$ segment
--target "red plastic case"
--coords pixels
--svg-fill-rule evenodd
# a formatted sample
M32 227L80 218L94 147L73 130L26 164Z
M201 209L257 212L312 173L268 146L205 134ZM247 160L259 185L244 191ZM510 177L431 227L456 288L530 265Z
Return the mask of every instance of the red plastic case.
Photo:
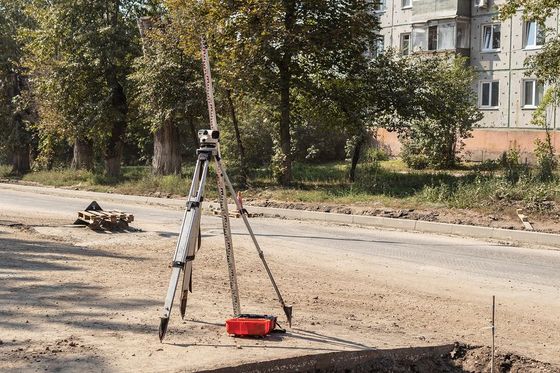
M226 330L228 334L236 336L266 336L274 330L276 323L276 316L260 315L240 315L239 317L233 318L226 321Z

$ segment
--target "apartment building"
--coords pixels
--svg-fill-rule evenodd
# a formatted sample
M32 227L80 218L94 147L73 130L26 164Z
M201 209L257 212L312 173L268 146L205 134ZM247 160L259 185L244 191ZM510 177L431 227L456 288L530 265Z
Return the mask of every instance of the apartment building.
M544 138L544 130L531 125L532 115L543 96L545 86L532 76L528 75L524 64L525 58L539 51L549 33L558 33L560 19L558 13L546 21L545 25L523 20L520 13L503 22L499 21L497 7L506 0L382 0L378 12L380 18L382 39L379 49L394 48L404 55L415 53L432 54L451 52L468 56L471 64L477 73L477 79L473 87L477 94L479 107L485 116L471 138L466 141L465 157L475 160L481 160L498 157L512 145L519 146L524 156L531 161L535 138ZM560 110L548 108L547 121L558 150L560 148ZM378 139L398 154L400 146L394 134L381 131Z

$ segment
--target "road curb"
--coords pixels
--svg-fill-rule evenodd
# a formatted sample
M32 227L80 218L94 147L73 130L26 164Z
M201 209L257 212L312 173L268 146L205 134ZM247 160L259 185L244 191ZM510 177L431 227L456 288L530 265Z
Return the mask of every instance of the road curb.
M400 219L374 216L330 213L290 209L273 208L247 205L246 207L253 213L261 213L266 216L289 219L318 221L341 224L352 224L389 229L427 233L464 236L486 240L494 240L555 247L560 247L560 235L547 233L503 229L497 228L463 225L415 220ZM186 199L152 197L106 193L64 189L51 187L22 185L9 183L0 183L0 189L7 189L55 195L74 198L85 198L94 200L126 202L140 204L156 205L180 208L184 207ZM232 203L229 207L231 211L237 209Z
M438 234L446 234L464 236L481 239L487 239L538 245L560 247L560 235L547 233L512 230L497 228L475 226L433 222L418 220L412 220L360 215L330 213L296 210L251 206L250 211L254 213L261 213L268 215L290 219L313 220L328 222L332 223L353 224L383 228Z

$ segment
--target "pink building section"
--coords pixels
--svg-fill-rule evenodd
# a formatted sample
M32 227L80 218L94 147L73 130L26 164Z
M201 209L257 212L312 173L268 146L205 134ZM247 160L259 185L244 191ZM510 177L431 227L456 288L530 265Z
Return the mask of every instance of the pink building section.
M514 146L520 148L522 160L530 163L534 161L533 151L535 146L534 142L537 138L542 139L546 138L544 130L524 130L490 129L477 129L473 131L473 137L464 140L465 144L462 157L466 160L477 161L482 161L490 159L497 159L506 151ZM377 132L377 140L380 146L384 147L394 156L398 156L401 150L401 145L395 132L390 132L382 129ZM560 152L560 132L554 129L551 133L553 143L556 150Z

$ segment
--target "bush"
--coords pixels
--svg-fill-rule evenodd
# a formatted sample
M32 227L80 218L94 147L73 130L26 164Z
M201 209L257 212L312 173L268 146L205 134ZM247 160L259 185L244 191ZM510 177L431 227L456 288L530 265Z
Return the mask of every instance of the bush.
M389 160L389 156L386 151L380 148L373 147L369 147L366 151L364 155L364 161L370 163L376 163Z
M416 95L418 109L408 125L399 134L405 145L403 160L413 168L423 168L427 166L440 169L447 169L455 166L458 160L458 155L463 145L462 139L470 137L473 125L482 119L482 114L476 104L476 96L472 89L472 84L475 78L475 71L467 66L466 59L462 57L456 57L450 62L448 57L437 61L437 74L433 71L434 67L428 63L429 71L425 76L422 88Z
M412 169L419 170L427 168L429 164L429 160L427 156L420 153L419 147L408 141L404 141L400 156L403 161L408 167Z
M5 178L9 176L10 176L12 168L11 166L7 165L0 165L0 178Z
M551 181L554 177L554 172L558 166L558 162L557 158L554 153L554 149L551 143L550 135L547 132L547 139L544 141L537 139L535 141L535 147L534 152L537 159L537 176L540 181Z
M509 183L514 184L518 182L522 174L528 175L528 170L527 166L522 164L521 162L520 147L514 142L511 147L508 151L503 153L500 162L505 171L505 177Z

